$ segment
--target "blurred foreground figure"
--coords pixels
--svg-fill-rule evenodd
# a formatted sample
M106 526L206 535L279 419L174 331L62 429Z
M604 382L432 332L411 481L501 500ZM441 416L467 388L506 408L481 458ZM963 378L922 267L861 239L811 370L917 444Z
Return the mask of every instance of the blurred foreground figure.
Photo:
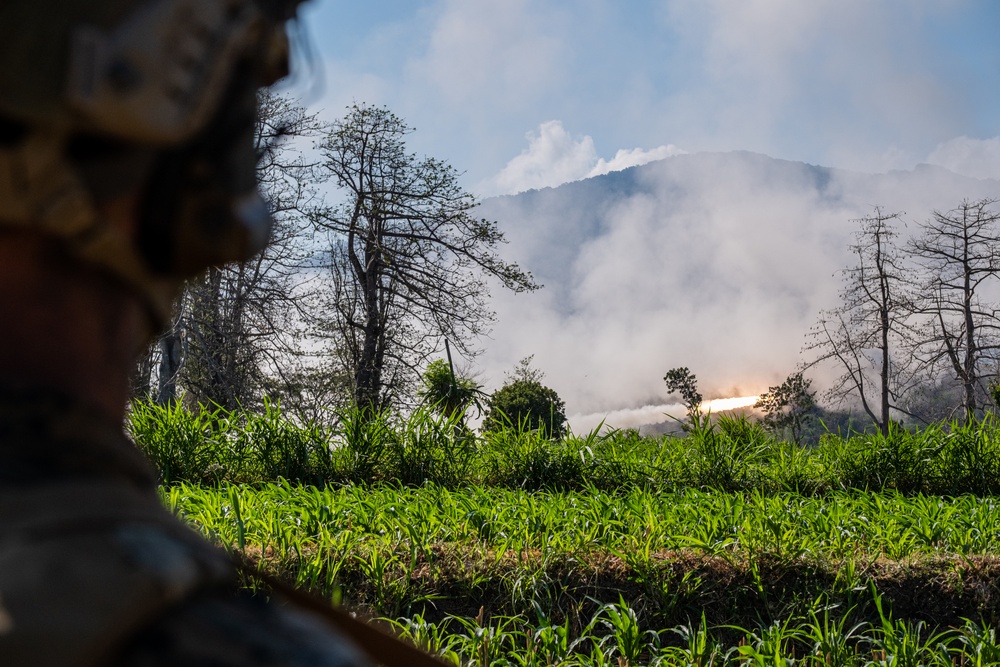
M354 627L301 601L264 603L236 592L237 566L160 507L154 472L121 432L130 374L137 356L166 320L183 280L216 263L247 259L265 246L271 219L257 192L252 138L257 88L285 76L288 58L287 26L300 0L1 0L0 5L0 666L13 667L116 665L323 666L364 664L365 626Z

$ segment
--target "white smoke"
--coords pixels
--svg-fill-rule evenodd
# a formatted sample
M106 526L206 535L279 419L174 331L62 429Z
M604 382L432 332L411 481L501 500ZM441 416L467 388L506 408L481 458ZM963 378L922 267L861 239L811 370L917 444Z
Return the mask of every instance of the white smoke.
M611 428L637 428L648 425L671 421L683 420L687 412L686 406L675 402L585 414L571 414L568 418L572 431L577 434L586 434L598 429ZM717 413L723 411L751 407L758 400L758 396L714 399L706 401L700 406L703 413Z
M478 190L494 195L513 194L532 189L558 186L562 184L637 166L686 152L671 144L647 150L639 148L618 150L611 160L598 157L593 139L589 136L575 138L566 131L561 121L553 120L540 124L537 131L526 135L528 147L508 162L502 170L493 178L479 186Z
M578 435L585 435L597 429L614 428L638 428L645 425L661 423L673 419L682 419L686 413L685 407L679 403L648 405L640 407L585 414L570 414L568 420L572 432Z
M927 159L928 163L939 165L959 174L977 178L1000 179L1000 136L982 140L961 136L939 144Z
M668 369L684 365L697 375L702 393L712 397L752 396L778 384L799 365L805 337L821 309L837 306L841 270L853 264L848 248L857 220L878 204L887 212L904 211L908 234L935 209L950 210L960 199L1000 195L1000 182L970 179L933 166L878 175L823 169L747 153L680 155L621 172L559 187L484 201L482 215L498 220L511 242L503 253L531 271L546 288L528 295L494 291L499 321L478 362L486 388L495 389L518 360L532 354L545 379L565 400L574 430L588 429L605 417L609 426L622 427L656 415L670 399L662 378Z

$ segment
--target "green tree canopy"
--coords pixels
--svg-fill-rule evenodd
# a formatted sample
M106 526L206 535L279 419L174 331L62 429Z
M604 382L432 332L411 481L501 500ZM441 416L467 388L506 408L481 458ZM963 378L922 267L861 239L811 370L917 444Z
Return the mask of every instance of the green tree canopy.
M797 372L788 376L781 385L770 387L768 391L760 396L754 407L765 413L761 421L764 426L773 432L782 433L788 430L794 442L799 443L804 428L809 420L815 417L816 408L815 391L810 390L811 380L804 378L802 372Z
M669 370L663 377L668 389L672 394L680 394L682 402L686 409L689 417L693 420L699 413L701 404L703 400L702 394L698 391L696 376L686 367L678 367Z
M507 425L541 431L546 437L558 439L564 435L566 422L565 404L554 389L541 384L542 373L530 366L532 356L521 361L513 374L508 376L506 384L492 394L488 401L488 411L482 427L485 432L500 430Z

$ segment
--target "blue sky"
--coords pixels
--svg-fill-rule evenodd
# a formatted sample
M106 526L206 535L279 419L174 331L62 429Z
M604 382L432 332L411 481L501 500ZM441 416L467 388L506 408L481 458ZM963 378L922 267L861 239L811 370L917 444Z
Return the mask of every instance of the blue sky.
M415 152L442 158L464 173L463 184L482 195L556 184L678 152L751 150L782 158L870 172L911 168L919 162L934 162L969 175L999 177L1000 169L1000 3L993 0L522 0L315 0L302 12L323 66L324 92L306 101L327 118L337 118L351 102L385 104L416 129L409 142Z

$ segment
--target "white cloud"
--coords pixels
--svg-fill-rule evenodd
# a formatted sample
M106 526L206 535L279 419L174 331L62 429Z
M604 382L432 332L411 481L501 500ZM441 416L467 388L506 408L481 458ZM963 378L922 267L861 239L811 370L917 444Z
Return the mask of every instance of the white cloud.
M569 182L641 165L685 152L672 144L662 146L649 150L639 148L618 150L611 160L599 159L592 137L575 138L566 131L561 121L553 120L540 124L537 131L526 135L529 145L517 156L510 160L498 174L479 188L489 194L512 194L526 190L553 187Z
M954 27L983 12L968 0L810 0L638 0L624 3L611 0L424 0L409 4L397 1L400 11L390 11L341 35L335 10L317 10L330 25L312 25L329 61L326 107L337 112L352 100L386 104L418 130L411 139L414 150L445 159L465 175L467 184L485 183L524 147L523 132L544 119L560 119L568 130L587 131L610 165L616 147L658 146L666 138L689 150L744 150L869 172L911 168L942 142L959 135L990 137L999 133L995 117L981 110L996 107L995 68L988 68L992 46L983 36L986 20L952 35ZM516 173L512 164L504 176L520 189L558 182ZM573 177L582 179L601 163L599 156Z
M1000 179L1000 137L995 137L988 139L975 139L964 136L959 136L938 145L928 157L927 162L944 167L959 174L977 178Z
M947 14L947 2L932 0L913 4L913 11L901 11L898 3L872 3L861 0L750 0L734 3L723 0L678 0L670 5L670 18L692 50L693 67L701 67L702 78L676 98L659 117L689 133L679 137L686 144L717 150L739 148L865 171L913 166L913 160L885 165L882 155L896 146L916 159L943 137L953 136L968 112L958 77L944 75L954 65L947 54L928 46L925 32L936 16Z

